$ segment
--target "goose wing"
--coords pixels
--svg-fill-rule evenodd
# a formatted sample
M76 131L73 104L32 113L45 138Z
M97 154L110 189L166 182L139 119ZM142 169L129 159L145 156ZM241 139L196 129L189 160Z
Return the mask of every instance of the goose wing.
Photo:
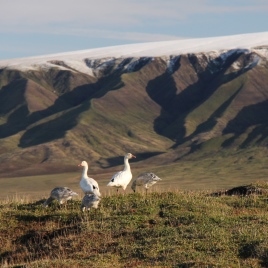
M93 179L88 177L89 178L83 178L80 182L80 186L85 194L94 194L98 196L102 195L100 193L98 182Z
M111 179L107 186L111 186L120 187L123 185L128 184L132 177L132 174L129 172L124 171L120 171L120 172L115 173Z

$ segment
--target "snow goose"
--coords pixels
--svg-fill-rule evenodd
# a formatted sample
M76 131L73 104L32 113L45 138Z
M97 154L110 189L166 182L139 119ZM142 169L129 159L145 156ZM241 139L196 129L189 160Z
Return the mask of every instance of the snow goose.
M124 157L124 167L123 171L118 172L114 174L107 186L116 187L117 189L117 193L119 188L123 188L124 191L131 180L132 179L132 175L129 162L127 161L132 158L136 158L137 157L130 153L127 153Z
M92 178L88 177L87 173L88 169L88 165L86 161L82 161L78 166L83 167L82 176L80 182L80 186L82 190L85 194L94 194L98 196L101 196L99 189L98 183Z
M43 206L46 207L54 200L58 200L59 203L62 204L66 202L71 199L72 199L73 196L77 196L78 194L67 187L56 187L51 191L50 196L44 203Z
M153 173L151 172L147 172L140 174L133 182L131 188L135 193L136 189L136 186L144 186L145 190L146 188L146 194L149 187L150 187L156 183L161 179Z
M101 198L94 194L86 194L82 200L81 207L81 211L84 212L86 210L90 211L90 208L94 208L97 209L100 201L101 199Z

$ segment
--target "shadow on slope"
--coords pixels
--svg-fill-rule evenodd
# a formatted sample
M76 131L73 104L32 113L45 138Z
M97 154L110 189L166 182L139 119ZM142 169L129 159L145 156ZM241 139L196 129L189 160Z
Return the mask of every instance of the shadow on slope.
M184 126L187 115L193 110L204 103L220 86L231 81L247 72L251 68L243 68L230 73L224 74L228 69L239 57L244 56L242 51L234 51L234 53L230 54L224 62L220 56L213 61L221 62L221 66L214 72L210 71L211 66L210 64L202 71L197 72L199 78L197 82L191 85L190 85L178 94L176 93L178 90L173 76L167 70L164 74L149 82L146 89L149 96L162 107L161 115L154 121L154 128L157 133L176 141L174 148L190 139L185 139L186 130ZM208 131L214 127L216 122L216 117L218 117L226 110L233 99L239 92L241 89L241 85L232 96L215 111L213 115L205 122L196 128L194 135L196 135L204 131ZM188 55L189 64L197 71L198 58L194 55ZM180 63L176 62L177 67L173 73L180 68ZM170 126L176 124L176 128Z
M0 91L0 115L4 116L9 113L10 114L6 123L0 125L0 139L16 133L25 127L25 122L23 122L22 118L27 118L28 112L29 114L27 107L25 103L24 96L25 91L27 82L27 80L23 78L18 78L14 81L13 81L8 85L3 87ZM12 94L9 93L12 89Z
M133 153L136 157L137 158L133 158L128 162L139 162L148 159L148 158L162 154L164 152L151 152L139 153L133 152ZM108 166L104 166L104 165L100 163L101 167L104 168L109 168L112 166L116 166L123 165L124 163L124 156L119 156L115 157L107 158L106 161L108 162Z
M226 111L234 99L238 94L242 88L243 87L240 87L229 98L221 105L220 105L218 109L214 111L210 117L209 116L208 120L198 126L194 132L190 135L186 137L182 138L180 144L182 144L189 141L192 141L189 152L186 154L190 154L194 152L198 149L199 149L201 145L200 141L194 139L198 134L207 132L212 129L217 123L217 118L220 118L222 114ZM179 145L177 144L173 147L175 148Z
M240 146L241 148L245 148L253 142L260 143L264 141L268 136L268 120L267 116L268 112L268 99L267 101L246 107L241 110L234 119L229 122L224 130L223 129L223 134L233 134L233 136L227 140L222 144L223 147L227 147L231 145L239 136L247 131L251 127L253 127L252 131L248 135L247 137ZM268 145L268 140L265 144Z
M19 145L21 147L27 147L43 143L63 137L66 131L74 127L77 123L77 119L80 114L90 108L90 100L94 98L99 98L106 94L110 90L115 90L122 87L123 83L122 83L119 75L101 79L94 84L88 84L74 88L74 89L58 97L58 98L53 105L44 110L31 113L29 112L24 95L26 89L27 81L28 80L24 79L14 81L0 91L0 97L8 103L12 100L16 99L7 107L3 105L1 111L3 114L8 108L11 112L6 123L0 126L0 138L4 138L15 134L21 131L25 130L25 132L22 136ZM41 123L32 127L29 126L47 118L47 122ZM9 92L12 88L12 93L15 92L15 98ZM106 84L107 80L109 80L108 87Z
M111 88L104 87L105 79L101 79L96 83L92 85L87 85L78 87L71 91L59 97L53 106L48 108L44 113L46 114L46 117L52 115L56 115L56 118L51 119L46 122L42 123L27 130L25 132L21 137L19 146L24 148L25 147L36 145L64 137L66 131L71 129L77 125L78 121L78 116L85 111L90 110L90 101L95 98L100 98L106 94L109 90L115 90L119 88L123 85L121 81L119 76L115 76L110 83ZM67 107L62 111L63 106L58 104L62 102L67 103ZM57 114L61 112L61 114Z
M66 131L75 127L77 123L77 119L80 114L90 108L90 104L88 101L87 103L83 103L77 107L64 112L62 115L54 119L48 120L47 122L39 124L36 126L32 127L25 131L20 140L19 147L23 148L40 144L55 140L64 137Z

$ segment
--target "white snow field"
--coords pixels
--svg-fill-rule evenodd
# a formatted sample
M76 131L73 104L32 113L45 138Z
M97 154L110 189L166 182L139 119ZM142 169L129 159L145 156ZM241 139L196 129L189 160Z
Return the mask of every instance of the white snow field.
M62 61L68 65L68 66L85 73L91 74L91 71L83 60L88 59L92 60L97 59L118 58L139 57L158 57L191 53L212 52L227 51L233 49L251 49L261 47L266 47L262 50L261 48L258 49L259 53L267 55L268 47L268 32L256 33L235 35L218 37L176 40L157 42L152 42L115 46L99 48L54 54L39 56L15 59L4 60L0 61L0 68L17 69L23 70L32 69L48 68L53 65L53 60Z

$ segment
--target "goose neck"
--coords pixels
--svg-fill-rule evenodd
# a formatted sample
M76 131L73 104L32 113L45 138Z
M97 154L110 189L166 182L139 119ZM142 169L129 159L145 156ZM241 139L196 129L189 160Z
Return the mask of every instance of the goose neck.
M128 158L125 158L124 161L124 171L129 170L130 170L130 166L129 163Z
M88 167L86 166L84 166L82 171L82 175L83 177L87 176Z

